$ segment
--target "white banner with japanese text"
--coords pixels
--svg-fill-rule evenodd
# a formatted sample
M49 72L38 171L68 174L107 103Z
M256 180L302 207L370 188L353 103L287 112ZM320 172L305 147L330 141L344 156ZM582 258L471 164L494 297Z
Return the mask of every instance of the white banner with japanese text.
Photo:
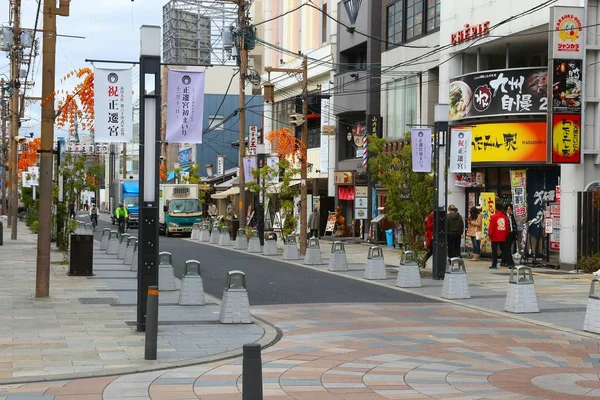
M256 180L254 176L253 171L257 169L257 161L256 157L244 157L243 160L243 165L245 181L248 182L255 182Z
M450 154L450 173L471 173L471 142L472 130L452 129L451 133Z
M94 73L94 122L95 142L112 143L119 142L124 143L131 142L133 138L133 124L132 117L133 113L132 102L132 73L131 69L126 69L122 70L114 69L95 68Z
M167 113L166 130L166 141L170 143L191 143L198 144L202 143L204 101L205 73L202 71L185 71L169 70L168 77Z
M422 128L412 128L411 133L412 159L412 166L413 172L431 173L432 149L432 130L428 128L420 129Z

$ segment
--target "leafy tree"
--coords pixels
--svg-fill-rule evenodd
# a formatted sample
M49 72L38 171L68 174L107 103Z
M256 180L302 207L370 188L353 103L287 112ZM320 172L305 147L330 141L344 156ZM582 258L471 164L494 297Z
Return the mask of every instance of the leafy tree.
M188 171L187 175L180 175L180 169L175 169L175 175L179 177L180 181L183 183L193 184L198 185L198 198L201 204L205 204L206 194L211 188L206 185L202 184L201 178L199 174L200 169L200 165L192 165Z
M374 136L369 136L369 151L375 155L369 159L369 169L373 180L387 190L386 203L386 217L399 226L403 236L403 241L410 249L417 250L424 248L424 222L433 205L433 175L425 173L417 173L412 171L412 152L410 143L406 144L398 154L384 153L385 139L380 139Z

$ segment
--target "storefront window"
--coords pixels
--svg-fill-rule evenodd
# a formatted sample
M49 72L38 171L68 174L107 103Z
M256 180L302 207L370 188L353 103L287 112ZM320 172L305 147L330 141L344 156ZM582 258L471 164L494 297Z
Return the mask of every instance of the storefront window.
M401 138L409 131L411 126L417 124L418 104L418 77L411 77L398 80L388 85L388 95L387 136Z

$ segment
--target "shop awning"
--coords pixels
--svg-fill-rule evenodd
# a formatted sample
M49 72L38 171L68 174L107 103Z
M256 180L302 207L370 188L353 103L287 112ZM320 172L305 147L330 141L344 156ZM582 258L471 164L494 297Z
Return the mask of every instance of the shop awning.
M222 192L219 192L211 195L212 200L213 199L225 199L230 196L239 194L240 190L239 191L239 187L233 187L229 189Z
M281 192L281 189L283 185L283 182L279 181L281 182L274 184L268 184L267 187L267 193L272 194L277 194ZM296 186L300 184L300 180L291 180L289 186L292 187Z

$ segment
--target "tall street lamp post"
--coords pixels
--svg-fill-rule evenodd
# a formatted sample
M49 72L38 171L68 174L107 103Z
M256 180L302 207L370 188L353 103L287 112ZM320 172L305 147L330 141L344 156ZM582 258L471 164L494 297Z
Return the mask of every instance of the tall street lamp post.
M448 162L450 154L449 127L448 121L449 117L448 105L444 104L436 104L434 110L434 209L434 225L433 252L433 261L432 276L434 280L443 280L447 262L447 222L446 217L447 213L448 191Z

